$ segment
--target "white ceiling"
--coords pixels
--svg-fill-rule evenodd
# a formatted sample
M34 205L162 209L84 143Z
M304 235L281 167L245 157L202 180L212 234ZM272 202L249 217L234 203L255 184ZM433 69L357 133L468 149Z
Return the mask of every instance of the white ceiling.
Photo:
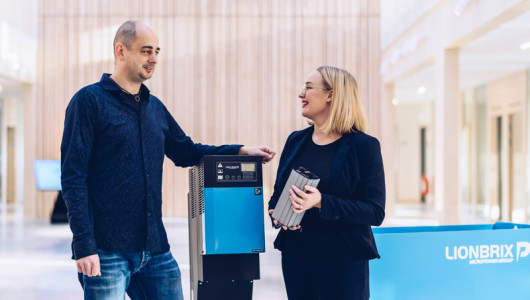
M481 85L489 81L503 77L513 72L530 68L530 49L524 50L519 49L522 43L530 42L530 11L521 15L496 28L463 47L460 52L460 86L464 88ZM435 97L433 92L434 76L434 66L431 65L412 75L402 79L396 82L396 89L395 93L401 103L407 102L430 101ZM421 95L417 93L417 87L422 86L427 87L427 92Z

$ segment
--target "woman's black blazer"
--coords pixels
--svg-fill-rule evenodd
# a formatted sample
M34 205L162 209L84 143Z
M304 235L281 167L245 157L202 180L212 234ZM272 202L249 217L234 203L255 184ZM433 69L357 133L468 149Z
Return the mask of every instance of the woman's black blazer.
M368 259L379 258L371 226L379 226L383 221L385 214L385 182L383 165L379 140L360 131L355 132L343 135L332 167L331 184L332 194L322 194L322 201L320 217L333 223L336 230L350 249L354 257ZM314 127L311 126L303 130L293 132L288 138L281 155L273 194L269 202L269 209L274 209L285 184L291 171L289 167L292 161L306 140L312 137ZM282 235L285 231L281 230L274 244L277 249L282 250Z

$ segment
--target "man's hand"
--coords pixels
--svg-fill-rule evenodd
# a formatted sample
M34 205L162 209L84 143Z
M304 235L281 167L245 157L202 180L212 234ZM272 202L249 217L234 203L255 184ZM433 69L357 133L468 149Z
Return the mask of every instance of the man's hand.
M239 149L239 155L257 155L262 156L262 161L264 164L268 162L275 156L276 152L268 147L267 146L253 147L246 147L244 146Z
M88 276L90 277L95 276L101 276L100 267L100 262L98 254L95 254L76 260L76 264L78 272Z

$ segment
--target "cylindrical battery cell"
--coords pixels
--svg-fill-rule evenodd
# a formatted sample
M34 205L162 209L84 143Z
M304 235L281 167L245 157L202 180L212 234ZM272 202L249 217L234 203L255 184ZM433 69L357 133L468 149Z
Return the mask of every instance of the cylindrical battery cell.
M275 219L281 224L289 227L296 226L300 224L304 215L305 211L298 213L294 212L292 208L292 204L290 200L290 195L289 191L293 185L305 192L305 185L309 186L316 187L321 179L313 173L302 167L292 170L279 198L273 213L272 216Z

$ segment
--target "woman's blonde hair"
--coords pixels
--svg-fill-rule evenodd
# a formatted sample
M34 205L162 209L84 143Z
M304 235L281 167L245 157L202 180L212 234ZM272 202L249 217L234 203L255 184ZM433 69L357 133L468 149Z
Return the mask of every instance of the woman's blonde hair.
M322 66L317 69L323 78L323 83L326 88L332 89L331 113L328 119L321 129L327 133L334 132L342 134L352 132L354 128L359 131L365 132L367 128L367 124L366 117L363 111L359 95L358 85L355 79L348 71L329 66Z

